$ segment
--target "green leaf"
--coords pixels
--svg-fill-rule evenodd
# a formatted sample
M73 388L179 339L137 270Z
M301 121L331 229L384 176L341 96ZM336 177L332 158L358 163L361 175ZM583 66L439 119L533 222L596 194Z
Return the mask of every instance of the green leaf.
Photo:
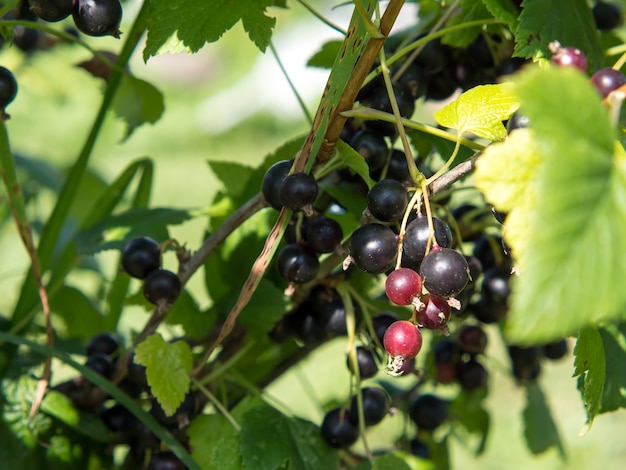
M432 461L419 458L410 454L399 451L393 451L395 452L386 453L382 455L378 455L374 457L373 463L366 461L354 467L354 470L428 470L435 470L436 466Z
M50 298L50 303L51 311L60 317L65 327L64 331L64 337L85 340L98 332L103 331L104 321L104 317L93 302L80 290L72 286L62 285Z
M199 465L204 470L219 470L223 468L224 462L228 462L229 468L236 469L241 469L240 441L239 433L225 417L221 415L200 415L194 419L187 430L187 434L190 439L189 443L193 450L192 455Z
M251 335L258 338L266 335L273 327L278 320L283 317L290 303L288 297L285 296L282 290L272 283L262 278L257 289L249 302L240 315L238 321L247 328Z
M604 62L603 53L599 40L599 36L590 9L586 0L551 0L549 1L526 1L520 15L518 26L515 32L516 39L515 43L514 56L532 58L552 56L547 47L550 42L557 40L563 45L576 47L580 49L586 54L591 71L603 66Z
M319 51L314 54L307 62L307 66L327 69L331 69L337 56L340 52L343 41L339 40L332 40L324 43Z
M610 412L622 408L626 408L626 321L618 324L604 326L599 330L602 340L606 366L604 383L600 413Z
M333 197L336 201L340 201L341 205L351 214L353 215L355 219L360 221L362 217L363 212L366 207L366 202L365 195L355 191L355 186L344 181L337 184L329 181L321 180L318 184L321 189ZM347 234L352 232L343 232Z
M188 373L192 370L193 362L192 355L188 344L182 340L171 343L164 341L160 334L153 334L137 346L135 353L135 362L146 367L147 380L153 394L165 412L166 416L171 416L183 401L190 387L190 381Z
M117 115L125 121L127 127L123 139L127 139L134 131L138 127L145 123L155 123L161 116L164 110L164 104L163 97L160 91L148 82L126 74L122 76L123 77L113 103L112 108Z
M369 168L364 158L344 141L341 140L337 142L336 151L332 163L334 167L336 165L340 168L347 168L357 173L370 189L374 184L374 183L369 174Z
M525 409L523 410L524 428L524 434L528 448L534 454L540 454L552 447L556 447L563 458L565 457L565 451L561 442L557 428L552 416L551 411L542 390L538 384L531 383L526 386L527 402Z
M472 21L484 19L491 19L492 17L489 11L482 2L474 0L461 0L459 7L459 12L450 18L446 25L448 27ZM441 39L442 43L455 47L462 48L471 44L477 37L480 33L482 27L478 25L473 27L463 29L445 34Z
M600 409L604 386L605 381L606 363L602 338L598 330L592 327L588 327L581 330L574 349L575 363L574 361L575 369L574 376L579 378L578 387L582 394L583 402L587 415L587 421L583 433L590 428L596 415L599 413Z
M435 112L434 117L440 125L458 130L459 134L470 133L491 140L502 140L506 135L506 130L502 122L510 117L518 106L518 102L512 92L510 84L501 84L477 86L463 93L458 99Z
M215 323L215 315L202 311L187 289L183 289L165 318L165 323L173 325L180 325L184 329L186 337L198 339L203 337L208 333Z
M241 20L249 37L261 51L265 51L269 43L276 20L266 14L267 7L286 7L286 0L215 0L211 2L197 2L193 1L179 2L174 9L169 0L151 0L147 20L148 35L143 55L145 61L158 53L196 52L207 43L216 41L227 31Z
M615 134L606 109L602 106L598 93L581 73L573 69L543 70L534 67L524 74L516 87L525 113L533 124L534 135L541 160L528 191L536 191L537 205L526 208L527 232L526 248L516 258L520 275L515 277L510 304L510 312L505 324L505 333L511 342L521 344L541 344L569 336L595 320L618 316L626 302L626 292L622 284L621 273L626 272L626 259L615 255L609 247L620 246L626 238L626 155L621 147L614 145ZM594 302L588 303L589 292L593 292Z
M462 393L451 403L450 408L451 415L458 416L454 423L456 425L460 425L470 438L477 442L474 452L475 455L480 455L485 449L489 433L490 425L490 418L489 414L483 407L482 402L484 398L484 394L476 392L477 393ZM469 447L469 441L465 444Z
M506 23L510 30L513 31L516 29L518 23L519 9L515 6L511 0L482 0L484 5L494 18L501 22Z
M331 448L323 441L319 431L319 427L302 419L288 417L262 402L245 413L238 422L241 426L241 445L240 449L243 463L242 468L258 470L294 469L305 470L332 469L339 468L339 459L337 451ZM259 436L268 436L272 439L259 439Z
M194 211L166 208L154 208L136 207L116 215L112 215L101 219L93 225L78 233L75 239L77 252L81 254L94 254L100 251L111 249L123 249L127 242L138 236L148 236L160 241L167 240L169 236L167 225L178 225L194 217Z

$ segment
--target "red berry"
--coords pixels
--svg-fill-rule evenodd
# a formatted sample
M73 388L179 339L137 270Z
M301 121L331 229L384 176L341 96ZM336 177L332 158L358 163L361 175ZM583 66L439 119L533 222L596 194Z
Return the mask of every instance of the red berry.
M399 375L403 367L405 361L410 360L417 356L422 346L422 336L417 326L408 321L401 320L395 322L389 326L384 335L383 340L383 345L389 354L389 360L387 368L387 372L393 375Z
M398 305L408 305L412 304L414 297L421 294L422 286L422 281L418 273L411 269L407 268L400 268L391 272L386 279L385 290L388 297L392 302Z
M421 299L424 305L423 309L418 309L416 313L417 320L422 327L429 329L441 329L446 331L446 326L449 320L451 313L450 307L445 300L437 296L430 294L425 294Z

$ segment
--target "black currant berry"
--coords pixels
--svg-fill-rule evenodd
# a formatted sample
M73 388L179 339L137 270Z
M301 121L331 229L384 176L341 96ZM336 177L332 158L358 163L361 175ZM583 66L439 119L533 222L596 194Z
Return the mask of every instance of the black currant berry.
M346 312L345 306L341 298L337 298L326 305L320 310L323 316L327 319L326 324L326 332L333 336L338 336L347 335ZM362 318L362 312L358 304L353 302L354 311L355 327L358 327Z
M621 9L618 5L600 0L598 0L592 10L594 20L597 28L602 31L609 31L614 29L620 25L622 21Z
M163 302L170 304L174 302L180 293L182 287L180 280L176 274L170 271L162 269L158 269L150 272L144 280L143 293L146 299L153 304L157 305Z
M389 326L397 321L398 317L395 313L391 312L380 312L372 318L372 323L375 333L381 344L383 343L383 338L386 331Z
M391 405L391 401L389 396L386 391L380 388L372 387L366 387L361 390L362 395L364 422L365 426L372 426L380 423L389 412ZM350 415L353 421L358 423L358 401L357 396L353 396L350 411Z
M390 269L395 262L397 249L397 241L396 234L389 228L381 224L375 223L371 223L362 226L354 231L350 239L350 255L355 265L362 270L374 274L380 274Z
M87 35L92 36L104 36L111 35L117 38L121 34L119 28L122 17L122 7L119 0L75 0L73 12L73 20L78 30Z
M316 180L312 175L305 173L292 173L284 178L280 187L279 194L280 200L282 205L296 212L303 210L306 206L310 206L315 200L318 194L318 186Z
M350 413L346 410L340 408L336 408L329 411L325 416L321 425L321 434L324 440L330 445L336 448L343 448L348 447L355 443L359 436L359 430L357 425L350 420Z
M568 352L569 348L566 340L565 339L561 339L543 346L543 355L548 359L553 360L557 360L563 358Z
M127 367L127 371L126 378L136 384L142 386L146 386L147 382L146 367L134 361L135 357L134 351L128 358Z
M367 197L367 206L371 214L377 219L384 222L393 222L398 221L403 217L409 200L406 188L399 182L393 179L386 179L376 183L369 191Z
M148 237L138 237L127 243L122 252L121 258L122 266L125 272L131 276L140 279L144 279L151 272L159 268L161 264L161 254L158 243L154 240Z
M114 368L113 362L109 356L104 354L95 354L88 357L84 365L89 368L106 378L111 378Z
M417 438L415 438L410 441L410 450L411 454L420 458L428 460L431 456L429 448L425 442Z
M387 178L396 180L402 183L409 182L411 179L407 161L405 152L401 150L397 149L393 149L390 157L387 169Z
M474 359L471 359L466 362L462 362L457 365L457 379L462 388L467 391L472 391L486 388L487 385L488 373L484 366L479 362Z
M439 427L448 417L448 406L446 402L437 396L430 394L424 394L417 397L410 406L409 412L409 416L415 423L419 430L427 431L431 431Z
M13 73L7 68L0 66L0 109L2 113L2 118L6 120L9 116L4 111L7 106L15 99L18 87Z
M120 337L117 334L105 332L106 333L100 333L92 337L88 342L86 348L86 355L91 356L97 354L103 354L111 357L115 357L119 355L122 346Z
M119 404L117 404L109 408L108 408L101 412L100 417L107 428L113 432L117 432L129 429L136 424L137 420L133 414L128 411L125 407Z
M561 47L558 43L554 48L553 54L550 59L552 63L559 67L573 67L584 73L587 73L588 63L586 56L580 49L573 47Z
M266 172L263 179L261 191L265 199L273 209L281 210L283 206L280 200L280 188L284 179L288 175L294 160L282 160L273 164Z
M472 355L479 354L484 354L487 343L487 336L483 328L477 325L466 324L462 326L458 334L458 346L461 351Z
M373 377L378 373L378 367L374 355L371 351L362 346L356 347L356 355L360 378L365 379ZM354 371L350 357L349 355L347 358L347 367L353 374Z
M340 224L336 220L323 216L318 216L307 220L306 228L305 232L306 234L305 238L309 246L317 253L329 253L335 251L340 244L343 238L343 231Z
M539 346L525 347L510 345L508 348L508 352L511 360L514 377L521 381L531 381L536 379L539 375L541 371L541 360L543 356L543 348Z
M442 248L432 251L424 257L420 267L420 274L423 280L424 287L431 293L439 297L446 298L452 297L461 292L469 281L469 266L466 259L461 253L449 248Z
M394 92L395 98L399 111L401 117L408 118L412 116L415 110L415 99L411 94L411 92L400 87L395 87ZM375 88L370 97L363 103L370 107L387 113L392 114L393 110L387 92L386 87L383 86ZM371 120L365 123L366 129L376 132L382 135L394 135L397 131L395 123L385 121Z
M365 159L371 173L375 172L383 167L386 161L389 150L384 137L377 133L369 131L358 131L348 144Z
M41 19L48 22L55 22L63 20L73 13L74 0L28 0L31 10Z
M147 470L185 470L187 467L178 458L174 453L170 452L160 452L152 454L152 455L148 464Z
M283 279L296 284L303 284L312 281L317 275L319 271L319 262L315 253L309 247L296 243L291 243L282 248L277 257L277 265L279 273Z
M407 225L403 241L402 265L418 271L426 252L427 245L430 235L427 216L418 217ZM435 244L440 247L445 248L450 247L452 242L452 236L449 225L440 219L433 217L432 220L434 232L434 239L431 244L431 248Z

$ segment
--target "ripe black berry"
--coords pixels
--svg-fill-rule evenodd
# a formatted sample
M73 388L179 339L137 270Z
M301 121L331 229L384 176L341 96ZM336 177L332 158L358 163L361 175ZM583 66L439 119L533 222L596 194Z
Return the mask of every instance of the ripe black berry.
M469 281L469 267L465 258L461 253L449 248L442 248L431 252L425 256L420 267L420 274L422 277L424 286L430 293L443 298L448 298L460 293Z
M106 378L110 378L112 375L114 367L111 359L108 355L102 354L95 354L88 357L84 365L89 368Z
M78 30L87 35L92 36L102 36L111 35L117 38L120 34L119 26L122 18L122 7L119 0L75 0L73 12L73 20Z
M306 283L315 279L319 270L319 262L315 253L309 248L303 245L296 243L291 243L282 248L277 257L277 265L279 273L286 281L298 284Z
M361 226L354 231L350 239L350 254L355 265L362 270L374 274L380 274L390 269L393 265L396 259L397 241L395 233L389 228L381 224L372 223Z
M543 356L543 348L539 346L525 347L511 345L507 347L511 361L514 377L522 381L530 381L534 380L539 376L541 369L541 359Z
M388 152L388 146L383 136L370 131L359 131L354 135L349 144L352 148L364 158L369 167L371 173L381 169L385 163Z
M358 426L350 420L350 413L346 410L339 408L334 408L326 414L321 425L321 434L324 440L330 445L337 448L343 448L348 447L355 443L359 436Z
M407 225L403 242L402 265L418 271L424 257L430 235L427 216L418 217ZM443 248L449 247L452 242L452 236L449 225L440 219L433 217L432 220L434 232L434 239L431 244L431 248L435 244Z
M448 418L448 407L446 402L437 396L430 394L424 394L419 396L411 405L409 411L409 416L415 423L419 430L432 431L441 425Z
M618 5L600 0L598 0L592 10L594 20L597 28L602 31L609 31L619 26L622 20L621 10Z
M462 362L457 365L457 378L461 386L464 390L471 391L483 389L487 386L488 373L484 366L475 359L471 359L466 362Z
M306 225L305 238L309 246L317 253L329 253L334 251L339 245L343 237L343 231L340 224L336 220L323 216L313 218L309 219Z
M430 450L426 443L418 438L415 438L410 441L410 448L411 454L423 459L429 460L431 456Z
M13 73L7 68L0 66L0 109L2 113L2 118L7 120L8 116L4 111L7 106L15 99L18 87Z
M378 367L374 355L371 351L362 346L356 347L356 355L360 379L365 379L373 377L378 373ZM352 362L349 355L347 361L347 366L350 371L354 373Z
M130 429L137 421L133 414L128 411L125 407L119 404L113 406L104 410L99 416L107 428L113 432L118 432L126 429Z
M333 336L346 335L347 333L346 315L347 315L345 306L341 298L336 298L320 309L322 315L327 319L326 324L326 332ZM354 311L355 327L358 327L362 318L362 312L358 304L353 302Z
M283 206L280 200L280 188L284 179L288 174L293 163L293 160L282 160L273 164L266 172L263 179L261 191L266 201L276 210L281 210Z
M284 178L280 187L279 193L279 197L282 205L294 211L300 211L311 205L317 197L318 193L318 186L316 180L312 175L305 173L292 173Z
M48 22L55 22L60 21L66 18L73 12L74 0L27 0L30 4L30 9L41 19Z
M122 252L121 260L124 271L133 277L140 279L144 279L150 272L159 268L161 264L161 254L158 243L154 240L148 237L140 237L134 239L127 243Z
M366 387L361 390L362 395L364 422L365 426L372 426L380 423L389 412L391 405L391 401L388 394L383 389L374 387ZM358 400L356 396L353 396L352 399L350 411L350 416L354 422L358 422Z
M543 353L546 358L552 360L557 360L563 358L567 353L569 348L566 339L561 339L543 346Z
M113 333L104 332L106 333L100 333L92 337L88 342L86 348L86 355L91 356L97 354L103 354L112 357L118 356L122 345L119 336Z
M372 317L372 322L375 333L381 344L383 343L383 339L385 332L389 326L393 323L399 319L396 314L392 312L382 312Z
M509 133L516 129L524 128L528 128L530 124L530 121L527 116L522 113L518 110L512 114L510 118L507 123L507 133Z
M162 269L158 269L150 272L144 281L143 292L146 299L150 302L156 305L162 302L173 303L180 293L182 287L180 281L180 280L176 274L170 271Z
M470 354L484 354L487 343L487 336L484 330L480 326L467 324L462 326L458 334L458 345L461 351Z
M404 215L408 202L408 195L405 187L399 182L393 179L385 179L375 184L369 191L367 197L367 206L371 214L377 219L384 222L390 222L399 221Z

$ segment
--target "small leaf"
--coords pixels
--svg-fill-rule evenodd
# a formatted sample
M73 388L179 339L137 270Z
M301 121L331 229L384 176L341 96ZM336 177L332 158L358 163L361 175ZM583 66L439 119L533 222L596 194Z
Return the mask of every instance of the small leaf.
M365 160L362 156L346 143L341 140L337 142L336 153L333 158L337 159L332 162L340 167L338 168L348 168L358 174L367 185L370 189L374 184L374 183L369 174L369 168Z
M477 20L486 19L491 19L491 15L485 6L481 1L471 0L461 0L459 7L458 13L452 16L446 24L448 27ZM460 30L448 33L442 37L442 43L455 47L462 48L471 44L477 37L480 34L482 26L477 25L472 27L464 28Z
M550 409L542 390L538 384L531 383L526 386L527 399L527 403L523 412L524 424L524 434L529 450L534 454L540 454L552 447L556 447L563 458L565 457L565 451L561 442L557 428L552 416Z
M583 433L587 431L591 426L595 417L599 412L604 388L606 367L606 363L602 338L597 328L588 327L581 330L574 349L575 363L574 361L575 368L574 377L579 377L578 387L582 394L583 402L587 415L587 420Z
M124 74L113 104L113 109L117 115L125 121L127 128L123 139L127 139L133 133L136 128L145 123L155 123L161 116L164 110L164 106L163 97L159 90L146 81Z
M331 69L341 49L343 41L337 40L332 40L324 43L321 49L312 56L307 62L307 66L327 69Z
M446 127L457 129L460 135L467 133L472 133L480 137L492 140L502 140L506 135L506 130L502 122L510 117L518 106L518 101L515 97L509 84L502 84L477 86L463 93L458 99L435 112L434 117L438 123Z
M518 22L519 9L515 6L511 0L482 0L488 11L499 21L507 24L507 25L512 32L516 29Z
M192 370L193 362L192 355L188 344L182 340L171 343L165 342L160 334L153 334L137 346L135 353L135 362L146 367L147 380L153 394L165 412L166 416L171 416L183 401L190 387L190 381L188 373Z

